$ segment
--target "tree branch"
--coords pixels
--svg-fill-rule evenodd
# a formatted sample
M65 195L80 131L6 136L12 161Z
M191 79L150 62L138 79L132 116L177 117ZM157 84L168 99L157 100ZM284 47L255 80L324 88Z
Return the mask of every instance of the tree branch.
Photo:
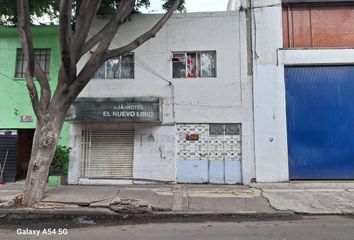
M35 64L35 70L34 74L36 78L40 85L41 90L40 103L42 109L42 113L43 112L48 109L51 98L51 89L49 83L48 77L47 76L43 71L39 64L36 61Z
M99 43L97 48L80 72L75 80L70 85L68 90L70 98L66 99L65 105L70 105L90 80L93 75L104 61L110 58L116 57L133 50L148 40L155 36L157 32L161 29L181 3L181 0L176 0L169 10L152 28L133 41L129 44L120 48L112 50L108 50L109 47L119 27L130 14L126 9L133 10L135 2L134 0L123 0L116 14L106 26L97 34L92 38L96 39L94 46ZM88 48L84 47L85 50L91 50ZM91 39L85 43L88 44L91 40ZM104 37L100 36L104 33Z
M98 32L88 40L86 42L83 47L81 52L80 57L90 50L101 41L105 38L108 33L114 28L115 33L117 32L119 28L126 20L134 9L135 0L124 0L119 7L118 11L104 27Z
M141 45L145 42L154 37L157 33L164 25L172 15L175 10L179 7L181 0L175 0L175 1L172 6L166 14L148 31L143 34L134 40L130 43L122 47L112 50L108 51L105 56L105 60L120 56L131 51L135 49Z
M98 11L101 4L102 0L90 1L85 1L81 2L79 9L79 14L76 26L76 30L72 46L73 52L73 56L75 60L76 63L82 55L80 55L81 52L84 44L88 35L92 22L96 15Z
M30 26L29 9L28 0L17 0L18 16L18 28L19 26L20 39L25 59L27 60L26 77L26 85L29 92L33 108L36 115L37 119L42 120L42 113L39 100L38 99L38 95L36 87L33 79L35 67L35 60L33 48L32 36Z
M26 85L29 93L33 108L35 114L38 120L42 120L43 119L43 115L42 109L40 105L40 103L38 99L38 93L32 77L27 74L26 75Z
M60 1L60 5L59 12L60 12L59 19L60 41L61 53L62 65L64 72L66 75L66 79L71 79L75 76L76 72L76 64L73 60L72 56L71 41L71 16L72 4L72 0L62 0Z
M135 0L122 0L118 8L117 12L110 21L110 22L105 25L104 29L104 35L102 35L95 45L99 43L99 44L96 50L81 70L76 79L72 82L71 82L68 90L69 92L70 99L67 99L66 104L71 104L81 91L87 84L104 60L104 57L113 39L119 28L133 10L135 5Z

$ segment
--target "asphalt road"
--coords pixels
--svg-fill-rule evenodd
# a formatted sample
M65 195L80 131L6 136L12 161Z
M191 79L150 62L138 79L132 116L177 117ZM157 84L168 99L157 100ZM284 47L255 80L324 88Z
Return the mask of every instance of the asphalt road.
M354 217L338 216L307 216L299 219L275 221L260 221L256 220L236 222L234 221L179 223L155 223L141 224L115 225L112 223L98 224L91 220L83 221L78 225L67 226L63 223L55 224L50 226L47 224L21 225L4 225L0 226L0 240L28 239L49 239L54 240L58 239L83 240L137 240L141 239L146 240L237 240L265 240L269 239L280 240L354 240ZM41 231L38 236L30 235L19 235L19 234L30 233L25 229ZM49 227L53 228L49 231Z

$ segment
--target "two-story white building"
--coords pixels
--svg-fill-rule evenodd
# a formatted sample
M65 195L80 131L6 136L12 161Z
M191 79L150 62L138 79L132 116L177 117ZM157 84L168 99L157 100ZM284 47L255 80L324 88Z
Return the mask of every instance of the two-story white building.
M226 12L175 14L155 37L132 52L116 59L109 60L101 67L73 105L70 134L72 150L70 155L69 184L107 184L157 182L184 183L249 183L255 175L253 133L252 82L248 75L245 13L241 11ZM113 42L112 47L126 44L157 22L161 15L148 15L136 14L120 28ZM109 19L97 19L91 32L97 32Z

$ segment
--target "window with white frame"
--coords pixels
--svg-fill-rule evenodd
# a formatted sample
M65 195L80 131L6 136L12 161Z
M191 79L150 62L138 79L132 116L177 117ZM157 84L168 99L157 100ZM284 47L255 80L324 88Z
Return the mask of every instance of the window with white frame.
M50 70L50 63L51 49L43 48L36 48L38 49L34 49L34 53L36 62L39 64L44 73L48 76L49 76ZM23 50L19 48L17 49L16 68L15 77L18 78L24 78L25 76L27 65L27 61L24 56Z
M128 53L119 57L107 60L102 66L98 69L93 78L96 79L133 79L134 77L134 53Z
M173 53L172 59L173 69L173 78L195 78L212 77L216 77L216 51L202 51L198 52L177 52Z

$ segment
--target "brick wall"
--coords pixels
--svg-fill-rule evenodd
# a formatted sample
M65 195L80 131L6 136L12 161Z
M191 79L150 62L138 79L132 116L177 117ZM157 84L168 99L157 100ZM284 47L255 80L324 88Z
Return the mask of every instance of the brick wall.
M283 34L284 48L349 48L354 47L354 6L348 5L344 6L313 6L310 5L306 6L283 6Z

